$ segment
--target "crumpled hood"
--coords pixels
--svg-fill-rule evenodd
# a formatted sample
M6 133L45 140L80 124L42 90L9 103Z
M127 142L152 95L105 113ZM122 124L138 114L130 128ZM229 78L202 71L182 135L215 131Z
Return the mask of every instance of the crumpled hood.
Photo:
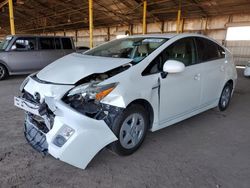
M37 77L41 80L53 83L68 84L74 84L81 79L95 73L102 73L120 66L130 62L133 60L131 59L123 58L119 58L101 57L85 55L76 53L73 53L57 60L40 71L37 75Z

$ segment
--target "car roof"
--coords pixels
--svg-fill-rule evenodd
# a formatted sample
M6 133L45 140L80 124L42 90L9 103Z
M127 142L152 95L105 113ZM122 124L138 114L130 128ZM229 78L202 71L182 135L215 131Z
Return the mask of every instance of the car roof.
M22 34L18 34L16 35L7 35L7 37L43 37L48 38L46 37L50 38L52 37L55 38L73 38L69 36L50 36L38 35L34 35L24 34L20 35Z
M132 38L140 37L144 38L145 37L160 38L168 38L168 39L173 37L177 35L178 34L172 33L169 33L165 34L150 34L140 35L136 35L128 36Z
M177 36L182 37L194 36L208 38L205 36L200 34L194 33L179 33L181 34L173 33L166 33L162 34L149 34L141 35L137 35L127 36L130 38L143 37L141 38L145 37L160 38L165 38L169 39Z

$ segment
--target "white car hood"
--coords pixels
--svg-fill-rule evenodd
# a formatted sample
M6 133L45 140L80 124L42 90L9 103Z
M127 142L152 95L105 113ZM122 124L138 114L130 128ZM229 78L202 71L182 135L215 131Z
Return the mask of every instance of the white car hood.
M133 60L131 59L123 58L119 58L101 57L85 55L76 53L72 53L62 58L57 60L40 71L37 75L38 79L49 82L53 83L68 84L74 84L81 79L95 73L103 73L107 71L115 68L130 62Z

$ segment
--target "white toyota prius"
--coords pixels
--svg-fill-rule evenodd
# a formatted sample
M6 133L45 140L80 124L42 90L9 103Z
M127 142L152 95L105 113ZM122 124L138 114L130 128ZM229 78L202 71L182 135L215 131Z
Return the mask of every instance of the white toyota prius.
M136 151L142 143L148 131L156 131L207 110L218 106L221 111L225 110L228 106L236 84L237 75L232 56L229 51L211 39L197 34L166 34L162 35L151 35L133 36L111 41L90 50L83 54L75 53L66 56L56 61L37 73L27 77L21 86L22 96L13 98L15 105L25 111L24 133L27 140L37 151L48 153L58 159L75 166L84 169L95 155L106 146L120 155L129 155Z

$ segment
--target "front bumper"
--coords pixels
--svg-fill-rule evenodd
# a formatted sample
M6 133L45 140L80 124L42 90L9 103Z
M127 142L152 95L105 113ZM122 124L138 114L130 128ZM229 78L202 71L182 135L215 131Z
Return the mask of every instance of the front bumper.
M19 97L15 97L14 101L16 106L26 111L27 115L25 121L25 134L26 138L31 145L37 150L44 153L49 153L54 157L60 160L82 169L85 169L88 164L97 153L103 148L107 145L117 140L117 138L111 130L103 120L96 120L81 114L63 102L52 97L44 96L44 100L50 110L52 111L54 115L52 123L51 128L48 132L46 131L44 132L39 129L35 122L31 119L29 117L34 115L39 116L39 104L35 104L31 103L25 99ZM54 144L54 140L56 137L64 127L69 127L74 130L74 134L70 137L64 145L60 147ZM45 122L48 118L48 116L40 116ZM32 91L27 91L30 93L40 92L37 89ZM34 88L34 89L39 88L37 83L36 87L32 87L28 86L29 89Z
M245 68L244 72L244 76L249 77L250 75L250 65L247 65Z

